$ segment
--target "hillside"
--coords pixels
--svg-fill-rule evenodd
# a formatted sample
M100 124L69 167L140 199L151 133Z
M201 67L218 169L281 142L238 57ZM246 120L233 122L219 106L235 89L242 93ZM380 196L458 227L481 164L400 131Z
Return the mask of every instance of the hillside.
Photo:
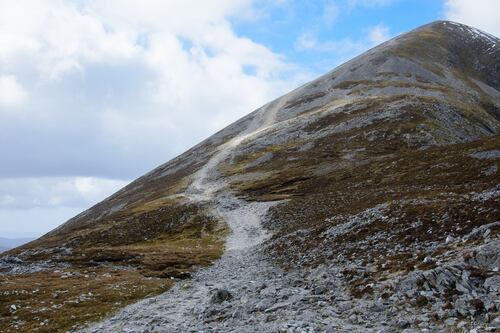
M51 332L78 329L140 299L169 291L125 308L87 331L104 332L127 330L157 332L199 331L214 332L315 332L330 331L365 332L469 330L499 327L500 258L498 232L500 225L500 40L470 27L444 20L426 25L381 44L319 78L263 106L179 156L138 179L110 197L37 240L7 253L0 260L1 331Z

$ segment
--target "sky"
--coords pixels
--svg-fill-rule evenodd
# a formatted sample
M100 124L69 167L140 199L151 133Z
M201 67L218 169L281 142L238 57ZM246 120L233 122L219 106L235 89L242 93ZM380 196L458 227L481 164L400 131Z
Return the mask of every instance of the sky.
M0 237L38 237L108 196L142 174L167 161L234 121L276 97L332 69L343 62L392 37L434 20L448 19L474 26L495 35L500 36L500 1L492 0L146 0L139 1L124 0L0 0Z

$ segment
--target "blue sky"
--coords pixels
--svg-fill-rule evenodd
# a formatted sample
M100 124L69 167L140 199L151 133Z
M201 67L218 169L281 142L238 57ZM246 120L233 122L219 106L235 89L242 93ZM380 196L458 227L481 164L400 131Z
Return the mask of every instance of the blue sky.
M315 72L323 72L328 70L362 50L367 44L366 36L370 30L378 26L386 28L388 36L393 36L427 23L444 17L445 8L443 2L434 0L352 1L332 1L288 1L272 6L265 6L265 12L260 13L258 25L254 21L234 20L235 30L240 34L269 47L272 51L285 55L289 61L301 64ZM362 44L358 49L337 50L331 49L320 51L316 49L306 50L297 47L297 39L303 35L311 35L317 38L319 42L344 41Z
M0 237L39 236L104 198L144 173L176 156L203 139L258 107L391 37L437 19L449 19L475 26L495 35L500 35L500 1L492 0L209 0L99 0L0 0L0 157Z

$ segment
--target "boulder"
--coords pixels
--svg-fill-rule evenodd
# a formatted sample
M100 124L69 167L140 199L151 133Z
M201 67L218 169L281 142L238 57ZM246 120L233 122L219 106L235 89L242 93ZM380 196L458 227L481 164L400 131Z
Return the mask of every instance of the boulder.
M225 301L229 301L233 298L232 294L228 291L224 289L216 289L212 295L210 301L213 304L219 304Z

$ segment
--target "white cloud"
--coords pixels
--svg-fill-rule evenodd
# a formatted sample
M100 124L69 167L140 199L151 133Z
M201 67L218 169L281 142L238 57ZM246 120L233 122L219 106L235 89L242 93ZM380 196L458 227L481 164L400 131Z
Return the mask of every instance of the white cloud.
M231 24L231 20L253 10L253 2L249 0L171 1L150 0L147 4L131 0L83 1L54 1L0 0L0 76L5 68L19 78L19 82L28 82L37 89L30 91L30 104L23 109L26 119L18 119L2 130L4 139L16 145L0 145L0 153L12 156L12 160L0 167L0 176L57 175L63 174L131 178L165 161L273 98L302 82L303 77L296 77L296 68L264 46L236 34ZM18 94L9 93L4 97L20 103L26 95L17 89ZM28 157L27 151L38 152ZM10 84L15 89L22 86ZM73 148L78 144L78 154Z
M300 50L318 49L319 45L319 42L316 35L311 33L301 33L297 38L295 42L295 47Z
M231 22L236 19L257 19L260 10L254 0L150 0L146 3L132 0L75 1L49 0L0 0L0 109L17 108L19 112L0 112L0 156L9 156L0 163L0 219L22 218L18 210L38 209L58 219L61 207L85 209L137 176L170 159L211 134L302 82L304 78L294 65L264 46L236 33ZM0 235L3 229L4 220L0 220Z
M383 6L388 5L394 2L396 0L349 0L348 3L351 7L358 6L372 7L377 6Z
M391 37L389 33L389 28L383 24L379 24L369 29L368 32L369 40L370 40L372 44L376 45L382 43L386 41Z
M49 208L52 207L75 207L83 209L96 203L108 196L127 184L124 180L107 179L92 177L57 177L31 178L18 178L0 179L0 210L8 210L27 209L35 207Z
M27 98L27 93L23 87L18 81L16 77L12 75L0 75L0 111L3 109L16 108L22 106L26 102Z
M302 34L297 37L295 44L296 49L302 51L325 52L340 54L345 53L350 53L348 54L359 52L366 49L368 46L368 41L364 40L355 41L355 40L348 38L343 39L339 40L319 40L316 34L308 32Z
M74 216L82 211L82 207L50 206L52 207L34 207L27 209L8 210L0 209L0 237L14 238L31 237L38 237L46 233L59 225L61 221L65 221Z
M326 3L325 3L323 11L323 20L327 27L331 27L336 21L338 18L340 14L340 9L337 3L333 2L334 1L330 1Z
M350 58L366 50L387 40L391 37L389 30L389 28L382 24L380 24L367 29L366 37L358 39L346 38L338 40L319 40L315 34L311 33L304 33L298 36L295 43L295 48L300 51L308 51L329 53L334 54L342 59Z
M16 57L32 58L36 70L46 77L52 79L70 71L83 71L85 62L116 61L133 56L137 51L137 47L129 41L132 36L127 32L107 30L105 24L97 18L69 3L45 0L33 1L22 0L16 1L2 0L0 4L0 59L7 63L15 62Z
M445 15L446 19L473 26L480 29L500 37L500 20L498 14L500 11L500 1L496 0L477 0L473 1L467 0L445 0Z
M50 177L36 178L31 177L27 178L18 178L0 179L0 237L38 237L56 227L63 222L102 200L127 184L127 181L92 177Z

